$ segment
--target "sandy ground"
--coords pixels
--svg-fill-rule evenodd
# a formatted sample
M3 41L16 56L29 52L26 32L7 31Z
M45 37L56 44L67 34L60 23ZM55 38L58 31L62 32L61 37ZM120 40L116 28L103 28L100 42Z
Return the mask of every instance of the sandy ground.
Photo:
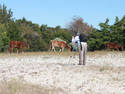
M0 80L6 80L17 79L28 82L29 83L37 84L43 86L47 88L53 88L53 87L62 89L59 94L110 94L125 94L125 52L105 52L107 53L90 52L87 56L87 61L86 66L78 65L78 56L74 56L76 57L74 58L69 55L63 56L58 54L58 55L39 54L23 55L0 55Z

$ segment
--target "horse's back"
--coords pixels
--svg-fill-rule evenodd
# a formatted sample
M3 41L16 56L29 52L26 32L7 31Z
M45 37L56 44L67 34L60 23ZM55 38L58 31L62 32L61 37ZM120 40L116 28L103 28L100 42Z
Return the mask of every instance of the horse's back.
M122 50L123 46L123 45L117 43L111 42L108 42L107 45L106 43L107 49L112 48L119 50L120 47Z

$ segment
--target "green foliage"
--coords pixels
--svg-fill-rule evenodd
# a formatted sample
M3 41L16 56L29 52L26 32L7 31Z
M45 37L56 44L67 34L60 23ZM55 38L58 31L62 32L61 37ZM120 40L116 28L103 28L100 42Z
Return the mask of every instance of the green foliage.
M40 30L40 31L45 32L43 31L47 31L47 25L41 25Z
M3 24L8 22L11 21L12 14L13 14L10 8L8 11L7 8L5 5L0 5L0 23L2 23Z
M9 38L7 36L7 32L6 28L4 24L0 24L0 51L6 51L8 47Z
M69 43L71 42L71 38L72 38L71 34L67 31L63 30L59 30L61 31L54 32L54 37L56 37L60 38Z
M7 35L10 40L22 40L21 33L22 32L19 26L14 22L10 22L6 25L7 27Z
M2 38L1 39L2 35L0 32L0 51L3 51L4 46L4 42Z
M101 50L105 48L104 38L105 39L104 37L103 39L103 32L102 31L94 30L94 31L90 33L89 40L87 41L88 43L88 49L92 51L97 50Z
M109 23L108 25L109 19L105 19L107 20L103 23L100 23L99 25L101 29L102 30L94 30L94 31L90 33L89 40L88 39L89 50L98 50L105 49L105 46L107 42L113 42L121 44L125 46L125 36L124 38L125 34L125 16L123 16L123 17L120 21L118 17L116 17L115 23L113 25L109 25Z

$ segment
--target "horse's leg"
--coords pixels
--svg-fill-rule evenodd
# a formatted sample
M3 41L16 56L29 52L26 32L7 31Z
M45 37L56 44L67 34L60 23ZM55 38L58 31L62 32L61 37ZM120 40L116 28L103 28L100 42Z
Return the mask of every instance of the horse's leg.
M52 46L51 49L51 51L54 51L54 46Z
M53 51L53 49L52 47L50 51Z
M24 48L22 48L22 53L24 53Z
M64 47L62 47L62 53L64 51Z
M18 55L18 48L16 48L16 51Z
M122 45L121 49L123 52L124 49Z
M119 51L119 48L117 46L116 50Z
M53 47L54 52L56 52L55 47Z
M109 49L111 48L107 48L107 51L111 50Z
M9 46L8 51L10 54L11 52L11 48Z
M13 52L13 48L10 48L10 53Z
M106 47L108 52L109 50L110 52L110 47L109 46Z
M50 45L49 51L52 51L52 45Z
M62 52L62 48L60 48L59 52Z

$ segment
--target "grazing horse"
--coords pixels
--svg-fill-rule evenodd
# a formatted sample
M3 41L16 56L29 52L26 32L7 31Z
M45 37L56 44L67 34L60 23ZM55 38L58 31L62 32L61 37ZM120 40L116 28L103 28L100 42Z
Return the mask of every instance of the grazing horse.
M69 48L68 44L63 41L51 40L51 46L50 50L55 51L55 47L57 47L61 48L61 52L62 51L65 49L63 48L67 48L69 52L70 50L71 52L70 46Z
M29 48L29 44L27 42L17 41L13 40L9 43L8 50L10 54L14 49L15 47L18 54L18 49L21 49L21 52L24 52L24 47Z
M122 51L124 47L123 46L123 45L117 43L109 42L106 44L107 49L111 49L112 48L117 50L118 52L120 48Z

